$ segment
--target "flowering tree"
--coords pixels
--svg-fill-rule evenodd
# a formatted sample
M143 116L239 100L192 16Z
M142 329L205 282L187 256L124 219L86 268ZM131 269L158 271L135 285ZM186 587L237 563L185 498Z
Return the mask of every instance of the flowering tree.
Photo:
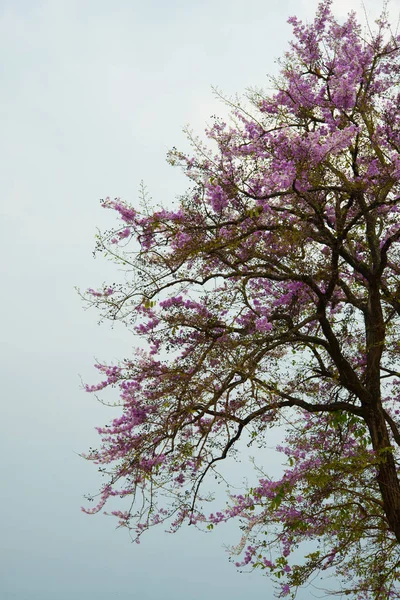
M208 133L214 150L193 139L193 157L172 150L169 161L182 166L192 185L175 210L132 207L119 199L103 201L103 207L116 210L122 224L98 238L98 249L122 265L126 275L122 283L87 292L87 300L99 307L103 317L122 320L145 340L134 356L116 365L96 365L105 380L86 389L96 393L109 386L120 388L122 415L99 430L103 444L87 455L108 475L97 505L86 512L98 512L112 496L128 496L127 510L112 511L138 538L149 526L168 521L173 531L186 522L209 527L236 518L241 522L242 540L232 552L243 553L236 565L262 568L278 580L277 594L294 596L296 589L322 570L335 575L334 593L365 599L400 598L400 486L398 473L400 454L400 215L400 37L392 34L385 15L377 23L377 31L364 39L354 13L342 25L331 15L330 0L324 0L310 26L291 18L295 38L284 58L273 95L250 94L251 110L235 104L229 125L217 119ZM228 503L218 513L208 514L204 507L206 474L216 475L221 460L229 458L242 438L263 446L274 426L286 427L286 440L280 448L286 465L281 479L273 480L263 473L242 495L228 494ZM313 552L292 552L311 540Z

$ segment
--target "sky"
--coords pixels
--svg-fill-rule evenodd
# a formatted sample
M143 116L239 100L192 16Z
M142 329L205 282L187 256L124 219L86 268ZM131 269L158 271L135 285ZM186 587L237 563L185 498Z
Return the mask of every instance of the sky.
M182 173L166 164L166 153L171 147L189 148L182 129L188 124L200 135L213 114L225 115L225 107L213 96L212 85L229 97L252 86L268 86L266 75L277 73L276 59L286 50L291 31L285 20L293 14L311 20L318 2L307 0L204 0L200 2L177 0L0 0L0 106L3 135L0 145L0 212L1 282L0 309L3 316L0 349L2 392L0 523L3 544L0 549L0 599L5 600L161 600L241 600L249 595L271 599L272 583L259 573L239 574L229 562L223 545L238 542L239 532L233 527L218 528L208 535L188 527L172 537L159 528L146 535L141 545L132 544L126 530L116 530L114 519L102 515L88 516L80 512L84 494L95 493L102 483L96 468L78 455L98 442L94 427L110 422L111 412L82 390L81 381L96 383L95 360L110 361L129 355L135 342L124 327L99 326L97 313L85 310L74 286L84 289L112 280L116 267L93 256L95 230L113 226L113 214L100 208L99 198L119 196L135 204L142 179L155 203L169 204L188 185ZM361 1L334 1L334 13L341 18L352 7L364 18ZM228 466L228 473L237 481L251 473L248 461ZM266 470L278 468L272 438L270 451L262 457ZM372 24L380 9L373 0L365 0L365 10ZM390 1L394 24L400 11L400 0ZM302 600L318 593L311 588L298 596Z

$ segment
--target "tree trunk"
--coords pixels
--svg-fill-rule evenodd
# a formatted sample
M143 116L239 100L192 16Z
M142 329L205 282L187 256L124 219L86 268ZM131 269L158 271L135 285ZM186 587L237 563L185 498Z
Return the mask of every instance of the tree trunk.
M365 419L371 436L372 446L377 458L377 478L389 527L400 544L400 485L390 439L381 400L381 359L384 347L385 337L385 327L380 296L378 285L371 285L369 289L369 295L367 311L365 316L367 365L366 376L366 386L369 397L364 399Z
M389 527L396 537L397 540L400 544L400 486L388 432L382 406L379 401L369 413L366 419L372 441L372 445L378 459L377 470L377 478Z

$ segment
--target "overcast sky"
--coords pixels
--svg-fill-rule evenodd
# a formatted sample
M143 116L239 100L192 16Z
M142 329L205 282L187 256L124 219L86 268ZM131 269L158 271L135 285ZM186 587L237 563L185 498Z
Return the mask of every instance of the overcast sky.
M123 327L111 330L107 324L98 327L96 312L84 311L73 286L94 287L113 277L113 266L92 257L96 229L114 225L112 212L101 210L98 200L108 195L135 202L141 179L155 201L167 204L187 186L182 174L168 166L164 157L170 147L187 148L182 128L189 123L200 135L211 115L225 113L213 96L210 86L217 86L227 95L243 92L247 87L267 85L266 74L276 72L275 60L286 50L291 31L285 20L292 14L310 20L318 2L303 0L0 0L1 91L2 141L0 152L1 201L1 337L2 399L0 510L2 542L0 553L0 600L204 600L237 600L252 596L272 598L271 583L259 574L239 574L228 561L222 544L237 542L239 532L234 528L219 528L209 536L187 528L175 537L164 533L162 527L146 536L140 546L131 543L126 530L115 530L115 520L101 515L89 517L79 512L85 493L97 491L102 482L95 468L77 455L98 442L94 427L109 422L110 412L80 389L80 375L90 383L97 381L94 360L112 361L129 354L134 342ZM363 14L361 1L335 1L333 10L342 17L351 7ZM379 15L374 0L364 0L370 22ZM230 467L233 478L250 471L248 464ZM264 467L273 471L276 459L273 452L265 454ZM400 0L391 0L394 19L400 8ZM309 589L298 600L311 598Z

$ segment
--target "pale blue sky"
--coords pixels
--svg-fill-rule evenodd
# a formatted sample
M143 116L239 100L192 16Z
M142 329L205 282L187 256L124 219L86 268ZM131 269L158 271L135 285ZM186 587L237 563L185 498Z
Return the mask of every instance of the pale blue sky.
M135 203L140 182L143 178L155 202L169 202L186 187L184 176L167 165L164 158L169 147L187 148L182 129L188 122L200 134L211 114L226 111L212 96L211 85L220 87L227 95L243 92L246 87L267 85L265 74L276 72L274 60L284 53L291 31L285 20L293 14L310 19L317 1L227 0L183 1L139 0L0 0L1 91L0 100L2 131L0 182L1 312L3 317L0 356L2 371L2 404L0 521L3 542L0 551L0 600L203 600L241 600L248 596L272 598L271 584L259 574L240 575L228 561L222 544L237 542L239 532L234 528L218 529L210 536L186 529L174 537L163 533L162 527L145 537L141 546L133 545L124 529L116 531L113 519L101 516L89 517L79 512L83 494L96 491L101 482L95 468L76 455L98 442L94 427L108 422L112 414L80 389L79 373L89 382L95 382L94 357L107 361L128 355L134 342L123 327L111 331L107 324L98 328L96 312L84 311L73 286L92 287L113 276L113 266L92 258L95 229L112 225L112 214L101 210L98 198L120 196ZM336 1L336 13L344 14L350 6L361 12L361 1ZM252 476L247 463L227 467L239 480L238 468ZM276 468L274 454L265 454L265 468ZM392 0L393 13L399 10L400 0ZM374 6L373 0L366 0L367 11ZM298 598L310 598L310 589ZM372 21L379 9L369 11Z

